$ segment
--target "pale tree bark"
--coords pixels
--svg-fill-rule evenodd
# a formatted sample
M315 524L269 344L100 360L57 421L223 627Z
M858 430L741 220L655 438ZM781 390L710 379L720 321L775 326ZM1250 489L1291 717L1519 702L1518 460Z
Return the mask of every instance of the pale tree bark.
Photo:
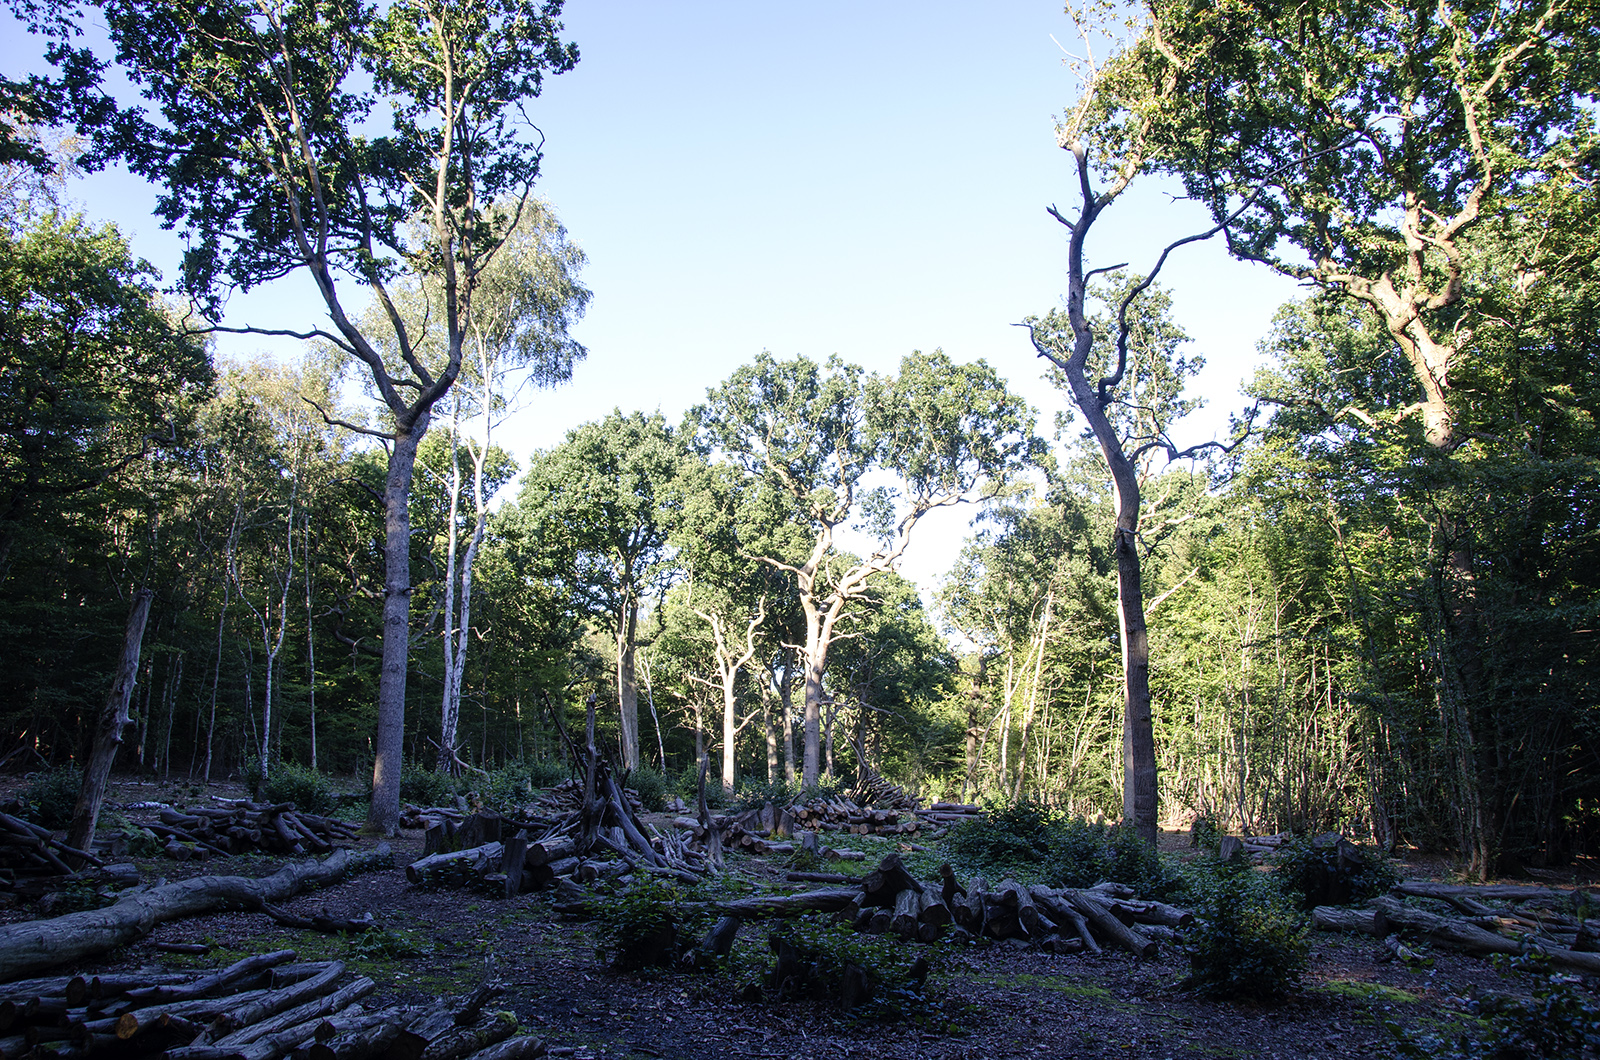
M111 689L97 721L71 826L68 832L67 845L80 850L90 850L110 773L125 730L130 723L129 709L136 679L143 636L153 597L151 589L140 589L134 595L126 625L122 651Z
M316 674L313 599L313 570L311 562L311 519L309 511L304 516L303 531L307 636L308 696L310 753L310 768L315 771L318 767L317 728L316 723Z
M756 614L748 621L743 646L730 642L724 616L716 610L695 608L694 613L708 625L713 633L714 655L718 673L718 682L722 698L722 783L724 791L732 793L736 780L736 744L738 732L743 728L737 717L737 677L757 654L756 633L765 619L765 597L758 601Z
M255 617L261 633L266 660L261 732L258 748L260 776L264 781L270 774L276 669L276 663L286 637L289 598L294 576L294 542L293 537L300 468L295 467L291 475L292 485L285 522L285 566L279 586L277 634L272 634L270 621L272 608L270 599L264 600L261 608L257 608L246 591L238 567L238 551L233 550L234 562L231 573L240 598Z
M630 591L623 596L616 619L616 677L619 701L619 733L624 769L635 770L640 763L639 744L637 666L636 662L638 607L637 598Z

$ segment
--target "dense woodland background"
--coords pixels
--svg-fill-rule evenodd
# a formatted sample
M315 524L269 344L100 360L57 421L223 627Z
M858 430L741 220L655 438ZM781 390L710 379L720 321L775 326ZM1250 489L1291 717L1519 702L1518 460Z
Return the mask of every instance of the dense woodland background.
M1140 532L1163 821L1177 825L1199 813L1252 832L1335 828L1430 849L1489 850L1499 868L1559 863L1600 843L1595 670L1599 541L1600 278L1596 271L1593 8L1584 4L1539 6L1463 5L1454 23L1417 4L1415 23L1383 27L1356 13L1322 14L1332 52L1367 42L1348 75L1382 97L1394 32L1423 72L1394 99L1449 101L1470 67L1440 41L1473 39L1487 71L1503 59L1525 73L1456 92L1492 110L1493 152L1476 148L1470 121L1442 119L1406 140L1409 162L1357 143L1307 206L1304 173L1236 239L1238 252L1319 282L1321 291L1282 308L1263 348L1252 431L1229 453L1170 463L1163 445L1196 364L1159 284L1132 302L1127 371L1111 413L1142 477ZM557 385L584 351L566 333L586 304L581 253L545 203L525 208L480 289L458 380L435 408L412 481L405 757L419 769L495 770L561 760L550 717L598 697L601 732L622 761L688 791L704 754L729 787L796 785L804 778L805 577L814 603L839 602L820 687L819 773L852 778L863 764L934 799L1046 799L1086 815L1121 813L1122 685L1108 474L1080 422L1049 429L988 369L912 353L892 378L837 363L757 357L680 422L623 409L521 464L495 445L491 427L516 413L518 386ZM337 342L309 341L303 360L217 362L117 231L59 207L55 172L79 150L40 123L11 119L0 273L0 753L7 770L30 771L79 759L109 688L133 592L154 590L121 770L161 779L251 778L289 764L360 778L372 776L383 622L385 444L361 367ZM1460 207L1492 154L1503 177L1449 236L1445 265L1418 260L1448 297L1426 307L1428 326L1454 344L1447 391L1429 393L1395 328L1351 277L1286 263L1289 245L1337 244L1353 258L1407 253L1405 172ZM972 502L974 534L930 607L890 568L928 505ZM1216 196L1223 167L1180 136L1152 147L1152 166L1186 174L1197 197ZM424 359L449 356L428 328L433 276L389 277ZM1114 362L1109 315L1134 278L1101 276L1098 365ZM1323 233L1252 244L1268 221L1289 228L1297 210L1324 218ZM1164 3L1157 15L1191 27L1196 48L1232 38ZM1224 217L1257 180L1234 174L1215 206ZM1245 5L1197 5L1220 18L1272 20ZM1261 55L1232 54L1226 76L1246 84ZM1252 23L1258 48L1310 48ZM844 550L834 528L856 527L862 555ZM1268 115L1270 84L1240 130Z

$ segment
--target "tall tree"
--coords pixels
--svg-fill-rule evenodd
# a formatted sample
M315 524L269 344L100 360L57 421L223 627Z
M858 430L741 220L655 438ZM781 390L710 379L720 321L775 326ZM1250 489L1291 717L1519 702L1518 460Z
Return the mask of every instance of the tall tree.
M249 288L302 269L310 273L330 324L292 333L329 342L364 364L389 418L384 429L350 425L383 438L387 449L383 658L369 827L391 835L397 826L409 635L409 493L417 449L438 404L459 376L480 277L515 227L539 168L542 139L526 120L525 102L539 93L545 75L571 69L577 49L558 40L560 0L533 7L513 0L400 0L379 10L354 0L275 0L266 4L178 2L156 5L115 0L103 6L118 62L160 112L161 122L123 114L108 142L136 172L164 185L158 213L194 234L185 259L184 286L215 316L221 287ZM433 362L394 301L395 276L434 277L442 292L441 359ZM383 336L370 334L347 307L346 281L382 306L389 326Z
M438 769L454 772L460 764L456 739L465 666L470 640L474 565L487 532L490 501L506 480L504 454L492 461L494 429L515 409L516 395L524 385L547 387L566 382L587 351L569 335L569 329L582 315L592 294L577 279L586 259L546 202L530 198L516 214L516 225L480 275L466 323L466 347L461 380L450 396L444 486L448 498L442 632L444 667ZM431 364L448 361L448 349L439 346L448 337L429 323L445 317L445 293L436 275L401 284L395 303ZM362 321L369 334L387 334L387 318L381 307L373 306ZM470 530L463 535L458 517L465 493L474 511Z
M1108 67L1094 125L1111 130L1120 150L1133 144L1124 115L1139 114L1137 151L1148 165L1177 174L1225 230L1232 253L1312 283L1370 310L1410 371L1413 400L1389 409L1348 405L1327 410L1377 431L1419 429L1423 460L1448 461L1465 441L1454 391L1470 370L1471 336L1487 322L1474 305L1484 253L1498 236L1495 218L1541 187L1566 185L1596 143L1590 103L1600 85L1595 10L1589 0L1559 0L1506 4L1482 0L1409 0L1385 5L1209 3L1198 0L1152 0L1146 32ZM1490 871L1496 827L1478 789L1475 730L1487 685L1482 663L1486 631L1477 598L1481 575L1465 513L1444 504L1435 520L1443 628L1440 692L1445 738L1456 750L1451 779L1459 809L1459 833L1475 873ZM1499 282L1526 289L1567 263L1548 229L1524 224L1509 268L1496 271Z
M805 555L765 554L759 560L792 577L805 620L803 785L815 786L820 772L822 703L828 652L850 604L865 599L872 578L896 567L919 520L931 510L980 500L1000 490L1039 454L1041 443L1032 435L1033 413L983 362L959 366L940 352L908 355L894 377L869 376L860 368L832 359L826 369L805 357L781 363L765 353L708 394L708 403L693 412L707 441L769 487L789 494L811 536ZM864 518L880 546L864 559L842 565L835 563L838 528ZM864 477L878 470L897 477L903 492L865 485Z
M604 419L572 430L563 444L538 457L531 466L518 501L519 517L527 522L526 537L546 542L556 576L564 580L584 611L606 623L614 646L621 747L625 769L640 765L636 653L642 604L670 572L667 567L669 522L662 504L686 454L679 436L660 415L613 413Z

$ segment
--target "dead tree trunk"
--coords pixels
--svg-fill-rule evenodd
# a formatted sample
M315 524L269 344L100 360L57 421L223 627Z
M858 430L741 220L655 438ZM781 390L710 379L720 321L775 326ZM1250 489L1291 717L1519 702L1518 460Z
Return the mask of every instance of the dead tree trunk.
M111 767L122 742L123 731L130 722L129 708L135 683L143 636L153 597L152 590L142 589L135 593L125 631L122 654L111 690L100 715L66 845L82 850L90 850Z
M311 885L330 883L388 857L388 847L382 844L374 855L362 859L342 849L324 861L293 862L266 878L205 876L132 893L106 908L78 912L48 920L17 923L0 927L0 983L115 948L144 936L158 923L229 909L255 909L268 902L278 902Z

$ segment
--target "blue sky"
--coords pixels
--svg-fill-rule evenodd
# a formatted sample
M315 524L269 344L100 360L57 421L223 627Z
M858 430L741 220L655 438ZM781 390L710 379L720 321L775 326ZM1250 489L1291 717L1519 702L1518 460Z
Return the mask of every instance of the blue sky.
M1062 401L1040 377L1042 368L1015 321L1055 305L1063 288L1066 234L1044 209L1071 206L1070 156L1055 146L1052 117L1069 107L1074 86L1056 41L1071 42L1073 29L1058 3L1004 0L982 5L900 0L795 3L614 0L570 0L564 19L583 56L575 71L550 80L530 111L548 139L540 188L590 258L584 279L596 296L576 335L591 351L570 385L532 395L500 438L518 453L558 443L568 429L616 408L662 410L671 421L759 351L826 359L831 353L886 373L910 350L940 347L959 361L986 359L1039 408L1044 433ZM1184 435L1200 440L1224 429L1275 309L1297 290L1258 268L1229 261L1219 245L1184 249L1165 272L1176 314L1210 364L1196 387L1210 402ZM1094 264L1149 265L1162 244L1206 225L1198 212L1172 199L1172 188L1147 182L1103 215L1089 252ZM114 221L132 235L136 251L170 273L180 243L149 216L155 192L124 175L104 174L79 183L72 193L90 217ZM228 323L284 327L314 323L315 293L301 278L233 300ZM937 519L912 546L904 570L927 591L950 565L971 512ZM35 42L0 27L0 52L10 73L37 66ZM245 338L223 348L246 354L264 345Z

